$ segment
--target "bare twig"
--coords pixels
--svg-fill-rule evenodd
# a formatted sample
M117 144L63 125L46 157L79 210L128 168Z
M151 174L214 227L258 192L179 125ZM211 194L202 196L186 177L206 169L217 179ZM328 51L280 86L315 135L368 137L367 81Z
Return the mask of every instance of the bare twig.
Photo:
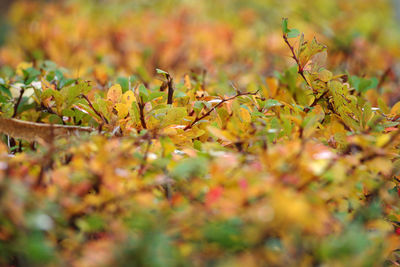
M382 94L382 86L385 81L386 78L388 77L392 70L392 68L390 65L381 76L378 83L377 88L380 94L381 92Z
M88 103L90 107L95 113L98 116L107 124L108 124L108 120L99 112L94 108L90 100L83 94L81 94L81 95Z
M249 95L254 95L258 93L258 91L257 91L253 93L247 92L248 93L243 93L238 90L237 89L237 94L231 97L227 98L222 98L220 102L213 107L200 117L196 117L194 121L187 125L184 129L185 130L191 129L196 123L208 116L215 110L219 107L224 103L228 101L232 100L240 96Z
M60 121L64 124L62 125L66 125L63 119L63 117L58 114L51 108L46 106L42 103L41 104L40 109L46 111L50 114L52 114L57 116L62 120Z
M167 73L166 76L167 80L168 92L168 97L167 104L171 104L173 103L173 99L174 89L173 79L170 74Z
M142 161L139 168L138 173L139 176L142 176L144 172L146 165L150 148L152 142L151 141L151 137L148 138L146 148L145 150Z
M313 87L312 86L306 78L304 74L304 66L301 66L301 64L299 60L294 51L294 49L292 45L289 43L286 33L285 35L284 33L283 38L285 42L289 48L292 54L292 58L295 60L298 67L298 72L307 84L314 91Z
M328 90L326 91L318 97L315 98L313 102L310 106L310 107L314 107L319 101L320 100L328 93Z
M142 97L140 97L140 101L138 101L138 104L140 116L140 120L143 128L146 129L147 129L147 126L145 121L144 112L144 108L146 104L146 102L145 104Z
M18 108L25 90L26 89L22 88L20 90L20 94L15 105L14 106L14 111L12 117L13 118L15 118L17 114Z

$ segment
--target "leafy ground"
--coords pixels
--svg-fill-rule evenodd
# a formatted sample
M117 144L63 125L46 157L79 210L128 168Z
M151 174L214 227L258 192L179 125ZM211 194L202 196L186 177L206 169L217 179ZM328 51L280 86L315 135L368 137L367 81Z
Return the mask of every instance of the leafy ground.
M399 152L400 138L399 49L400 33L397 24L395 1L260 1L146 1L15 1L0 27L0 130L3 134L0 149L0 265L13 266L398 266L400 262L400 167Z

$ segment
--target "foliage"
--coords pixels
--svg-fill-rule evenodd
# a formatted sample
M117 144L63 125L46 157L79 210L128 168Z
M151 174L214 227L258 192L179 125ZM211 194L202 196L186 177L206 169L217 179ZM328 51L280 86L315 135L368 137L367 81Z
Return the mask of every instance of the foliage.
M219 80L206 83L202 72L193 72L175 76L163 69L154 69L154 74L124 77L113 80L94 69L94 80L89 81L75 76L52 61L37 59L33 63L23 62L12 68L2 68L0 83L1 130L4 134L0 149L0 265L29 266L244 266L306 266L313 265L352 266L399 265L400 234L400 162L398 158L400 102L390 106L387 91L381 90L385 81L379 82L376 78L336 73L321 62L328 49L315 38L310 40L298 30L289 28L288 20L283 18L281 40L296 64L282 72L244 86ZM50 3L45 12L53 12ZM113 24L109 30L120 29Z

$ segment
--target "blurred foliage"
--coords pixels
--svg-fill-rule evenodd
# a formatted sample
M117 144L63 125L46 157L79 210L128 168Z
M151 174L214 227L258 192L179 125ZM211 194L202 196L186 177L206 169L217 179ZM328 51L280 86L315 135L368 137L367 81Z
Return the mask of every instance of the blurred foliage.
M393 3L386 1L183 1L87 1L16 1L8 14L9 31L0 52L0 131L4 133L0 145L0 265L9 266L368 266L398 266L400 262L400 165L399 156L400 134L400 96L398 90L399 31ZM56 128L72 130L69 137L57 136ZM292 26L306 30L304 35Z

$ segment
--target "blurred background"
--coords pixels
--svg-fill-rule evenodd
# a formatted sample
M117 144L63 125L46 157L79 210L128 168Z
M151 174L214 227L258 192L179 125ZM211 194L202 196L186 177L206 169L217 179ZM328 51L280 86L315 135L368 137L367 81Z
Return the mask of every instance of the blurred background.
M200 74L206 71L210 77L233 80L245 84L253 80L270 75L285 68L293 63L281 37L281 17L289 17L289 27L296 28L305 33L306 40L316 36L318 40L328 46L328 67L338 72L347 71L353 75L381 77L385 75L396 82L400 69L399 63L400 49L400 0L302 0L205 0L201 1L191 0L106 0L20 1L1 0L0 5L1 12L0 37L0 68L15 67L22 61L35 63L42 60L50 60L70 70L71 76L95 79L101 84L114 75L136 75L144 81L149 81L157 68L169 71L175 75L191 72Z

